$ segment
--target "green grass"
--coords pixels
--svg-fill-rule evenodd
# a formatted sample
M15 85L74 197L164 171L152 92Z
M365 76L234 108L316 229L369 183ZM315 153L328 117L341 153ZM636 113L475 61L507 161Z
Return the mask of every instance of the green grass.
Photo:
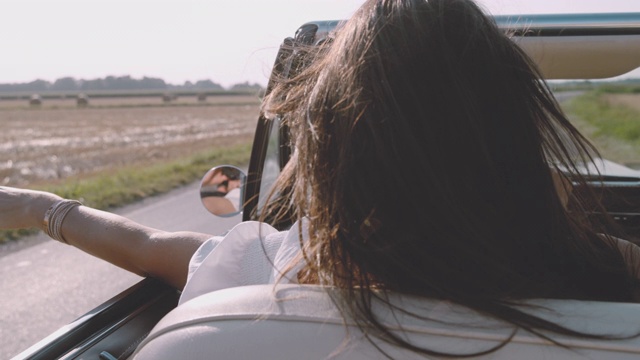
M590 91L569 101L562 106L574 125L595 144L605 158L617 162L629 165L640 163L640 111L621 105L611 105L604 99L602 91Z
M640 113L637 111L628 107L617 105L611 105L597 92L591 92L574 99L570 105L573 112L592 125L597 127L596 136L612 136L627 142L638 143L640 139Z
M240 166L245 166L249 162L251 143L247 143L239 145L210 151L167 163L154 165L145 168L135 167L122 168L117 170L96 174L88 178L68 178L61 184L37 187L38 190L46 190L57 194L65 198L78 199L86 205L98 209L107 210L134 202L150 196L161 194L180 186L188 184L201 178L207 170L216 165L226 164ZM37 232L34 228L20 230L0 230L0 243L17 239L23 236Z
M636 85L609 84L605 84L598 87L598 91L608 93L619 94L617 93L636 94L640 93L640 86Z

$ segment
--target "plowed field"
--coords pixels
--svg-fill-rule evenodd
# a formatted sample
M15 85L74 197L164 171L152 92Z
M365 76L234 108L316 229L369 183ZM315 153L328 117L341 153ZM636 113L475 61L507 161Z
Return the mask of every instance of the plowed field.
M257 97L249 96L210 97L204 102L185 100L164 104L158 99L93 99L88 107L77 108L73 99L48 100L38 107L30 107L23 101L0 101L0 185L23 186L35 183L50 182L70 176L81 176L124 166L143 166L194 154L214 147L225 146L252 140L258 115L259 101Z

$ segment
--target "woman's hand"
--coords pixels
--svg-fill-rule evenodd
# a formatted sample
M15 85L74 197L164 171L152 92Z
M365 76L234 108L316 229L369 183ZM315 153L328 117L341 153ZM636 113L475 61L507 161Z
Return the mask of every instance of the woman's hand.
M208 173L205 178L202 182L203 185L218 185L224 182L229 180L229 178L222 172L223 171L218 169L218 170Z
M39 191L0 186L0 229L15 229L36 227L42 229L44 215L47 210L52 204L61 199L59 196L50 193Z

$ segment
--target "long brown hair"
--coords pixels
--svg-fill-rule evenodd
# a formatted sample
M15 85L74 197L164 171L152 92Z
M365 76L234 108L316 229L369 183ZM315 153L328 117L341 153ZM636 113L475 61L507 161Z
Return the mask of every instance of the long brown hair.
M551 169L571 173L575 182L585 184L578 169L598 155L596 149L569 123L532 61L470 0L369 0L324 45L307 49L311 64L295 78L281 80L264 104L265 113L280 114L291 130L293 154L276 186L287 195L296 219L308 219L310 240L303 245L307 267L300 280L336 286L341 292L335 303L367 333L426 355L450 355L412 345L380 323L371 309L373 299L386 301L385 290L452 301L506 321L542 336L540 330L588 337L592 335L569 329L518 310L514 305L528 298L565 298L591 300L630 301L635 283L611 239L597 236L598 229L582 215L582 199L575 199L575 211L567 211L555 191Z

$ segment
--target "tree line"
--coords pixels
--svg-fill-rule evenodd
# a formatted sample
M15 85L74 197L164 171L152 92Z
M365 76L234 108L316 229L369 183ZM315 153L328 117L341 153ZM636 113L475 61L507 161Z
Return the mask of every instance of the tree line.
M226 90L224 87L219 84L207 79L194 82L188 81L180 85L170 84L159 78L145 77L138 79L133 78L130 76L106 76L108 77L87 80L70 77L59 78L53 82L42 80L36 80L24 83L10 83L0 84L0 92L8 93L29 92L35 93L58 92L82 92L134 90L198 90L221 91ZM254 90L258 91L262 89L262 86L254 83L245 82L231 86L228 90L237 91Z

